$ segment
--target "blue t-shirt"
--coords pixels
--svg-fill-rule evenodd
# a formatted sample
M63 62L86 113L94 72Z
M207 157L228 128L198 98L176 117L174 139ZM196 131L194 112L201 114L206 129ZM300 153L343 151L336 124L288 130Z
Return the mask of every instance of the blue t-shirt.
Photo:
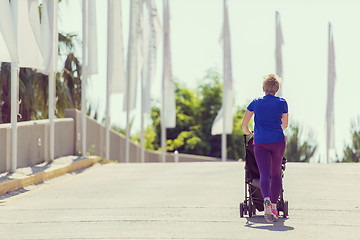
M281 126L282 122L282 114L288 112L288 107L287 103L285 99L268 94L263 97L255 99L251 102L247 108L250 111L254 112L255 116L254 117L255 124L254 131L254 143L271 143L278 142L286 140L285 139Z

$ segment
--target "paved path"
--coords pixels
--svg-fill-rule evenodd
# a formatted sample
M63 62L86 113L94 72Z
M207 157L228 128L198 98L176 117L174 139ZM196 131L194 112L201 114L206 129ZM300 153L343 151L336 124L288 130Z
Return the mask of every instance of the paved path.
M0 239L103 239L212 239L216 240L251 239L360 239L360 164L344 164L322 165L288 163L284 179L285 199L289 201L289 218L280 220L273 224L265 223L261 212L258 216L250 218L239 218L239 202L244 200L244 163L233 162L225 163L202 163L108 164L94 166L81 172L66 175L36 186L33 186L6 196L0 204Z

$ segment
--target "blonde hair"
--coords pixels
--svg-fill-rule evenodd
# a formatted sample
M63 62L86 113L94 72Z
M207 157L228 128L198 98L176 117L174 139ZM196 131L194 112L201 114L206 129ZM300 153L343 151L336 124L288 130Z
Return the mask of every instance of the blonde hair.
M271 94L275 95L275 93L279 90L279 86L281 82L281 78L275 74L273 73L272 73L265 76L263 82L263 88L265 92L265 94Z

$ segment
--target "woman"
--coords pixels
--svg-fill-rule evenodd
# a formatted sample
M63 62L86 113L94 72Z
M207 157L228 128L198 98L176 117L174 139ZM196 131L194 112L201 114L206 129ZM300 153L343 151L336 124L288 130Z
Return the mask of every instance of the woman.
M263 91L265 92L265 96L256 99L251 102L247 108L241 125L245 134L248 135L252 135L252 133L249 129L248 124L254 113L255 114L254 119L255 123L254 130L254 152L260 175L260 186L262 194L264 198L264 204L265 218L268 222L272 222L278 218L277 206L276 205L282 188L281 167L283 156L285 149L285 137L283 131L288 127L288 106L285 99L274 96L279 89L280 79L276 74L270 74L265 76L263 82Z

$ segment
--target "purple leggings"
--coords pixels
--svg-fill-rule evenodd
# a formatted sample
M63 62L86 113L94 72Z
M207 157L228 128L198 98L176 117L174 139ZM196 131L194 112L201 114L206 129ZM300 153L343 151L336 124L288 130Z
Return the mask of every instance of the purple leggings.
M262 193L263 197L270 197L272 203L277 203L282 187L281 171L281 167L283 156L285 149L285 141L281 141L283 142L267 143L254 144L254 152L257 164L259 169L260 175L260 186ZM270 176L271 178L271 187L270 184Z

